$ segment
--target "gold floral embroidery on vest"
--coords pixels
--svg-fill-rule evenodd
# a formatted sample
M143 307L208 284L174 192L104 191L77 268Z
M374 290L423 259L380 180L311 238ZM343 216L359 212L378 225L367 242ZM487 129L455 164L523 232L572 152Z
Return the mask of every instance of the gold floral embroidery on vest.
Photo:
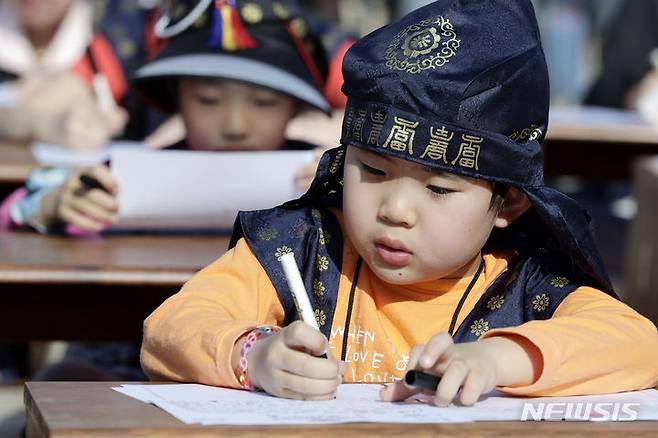
M321 245L325 245L329 243L331 239L331 235L326 231L321 228L319 230L319 242Z
M293 252L291 248L287 246L283 245L285 246L278 247L276 250L275 254L274 254L278 261L281 261L281 258L286 254L291 253Z
M456 54L461 42L449 20L441 16L427 19L408 27L396 35L389 45L385 53L387 67L409 73L416 74L429 69L435 69L444 65Z
M320 327L325 325L326 323L326 315L324 311L319 309L316 309L314 313L314 314L316 321Z
M478 337L489 331L489 326L488 322L484 319L481 318L473 322L473 323L470 327L471 333Z
M541 312L545 310L549 307L549 301L550 303L549 296L545 293L540 295L536 295L532 302L533 308L536 311Z
M322 297L323 296L326 289L322 281L318 280L319 279L314 279L313 285L313 289L315 293L318 297Z
M300 238L304 236L304 235L307 231L309 227L309 225L302 219L298 219L290 228L288 233L291 237L296 238Z
M321 212L317 209L312 209L311 214L315 219L321 219Z
M491 297L488 301L486 307L490 310L496 310L501 308L505 301L505 299L503 295L498 295Z
M316 260L317 268L320 272L326 271L328 268L328 259L326 256L322 256L318 255Z
M259 240L263 240L268 241L276 239L278 235L278 231L276 229L270 228L265 228L267 229L260 230L257 236Z
M567 285L569 284L569 280L567 278L559 276L555 276L551 281L551 285L556 288L562 288Z

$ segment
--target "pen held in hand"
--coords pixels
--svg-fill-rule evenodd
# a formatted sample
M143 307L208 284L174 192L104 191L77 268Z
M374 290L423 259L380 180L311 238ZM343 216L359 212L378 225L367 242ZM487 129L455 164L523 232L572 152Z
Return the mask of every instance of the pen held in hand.
M437 376L415 370L410 370L405 374L404 381L407 386L432 390L436 390L440 382L441 378Z
M89 175L85 174L81 174L79 178L80 182L82 185L81 190L82 188L82 194L87 191L97 189L107 192L109 191L95 178Z
M311 326L319 331L320 330L318 325L306 290L294 257L294 253L287 253L280 258L287 282L293 296L298 315L303 322ZM320 357L332 357L328 350L326 354Z
M92 79L92 87L93 89L100 107L105 111L110 111L116 108L116 105L109 82L107 78L104 74L100 73L96 73Z

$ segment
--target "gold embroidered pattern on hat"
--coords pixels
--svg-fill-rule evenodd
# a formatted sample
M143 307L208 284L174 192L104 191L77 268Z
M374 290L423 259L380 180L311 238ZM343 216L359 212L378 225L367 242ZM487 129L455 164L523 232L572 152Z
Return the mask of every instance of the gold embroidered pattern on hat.
M283 20L287 20L288 19L290 15L288 10L279 2L273 2L272 7L274 12L279 18Z
M444 65L456 54L461 42L449 20L440 16L433 18L427 19L408 27L397 35L389 45L385 53L386 65L392 69L404 71L412 74L416 74L429 69L434 69Z
M247 23L252 24L256 24L262 21L263 17L263 12L260 6L254 3L247 3L242 9L241 13L243 18Z
M291 20L290 25L292 30L297 37L301 39L305 39L308 33L307 23L300 17L298 17Z

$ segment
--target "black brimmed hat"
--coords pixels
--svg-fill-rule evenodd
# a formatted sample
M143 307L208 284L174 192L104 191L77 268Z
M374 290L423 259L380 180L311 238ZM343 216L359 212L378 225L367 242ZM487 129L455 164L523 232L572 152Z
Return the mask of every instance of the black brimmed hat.
M324 52L318 39L311 35L306 24L291 1L244 0L169 0L165 5L155 25L155 35L168 42L155 58L136 71L133 77L133 84L151 103L168 112L176 112L176 102L168 84L172 78L183 77L218 78L235 80L268 88L290 96L303 103L326 112L330 112L330 107L323 94L327 66Z

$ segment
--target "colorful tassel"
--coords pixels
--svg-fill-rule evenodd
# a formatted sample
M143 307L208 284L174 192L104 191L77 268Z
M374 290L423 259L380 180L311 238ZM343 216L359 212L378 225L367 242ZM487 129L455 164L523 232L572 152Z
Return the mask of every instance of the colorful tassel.
M241 19L234 0L215 0L215 8L213 12L213 22L209 44L213 48L222 48L228 51L242 50L256 47L256 42L247 32Z

